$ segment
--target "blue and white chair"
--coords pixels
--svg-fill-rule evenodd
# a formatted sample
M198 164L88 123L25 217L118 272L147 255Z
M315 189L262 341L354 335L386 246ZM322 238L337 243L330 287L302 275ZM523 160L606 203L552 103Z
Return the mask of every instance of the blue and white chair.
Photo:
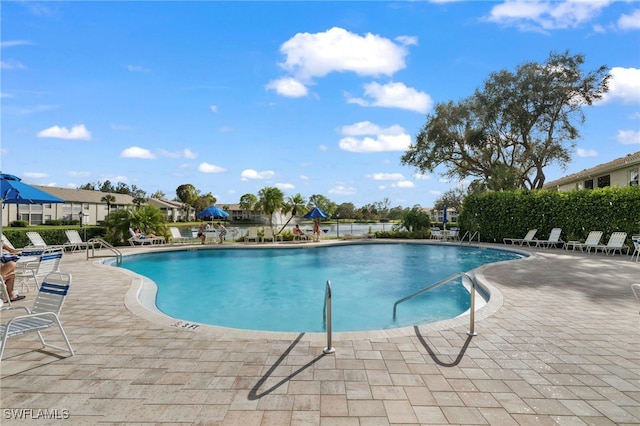
M71 357L74 353L59 318L62 307L69 290L72 278L70 274L55 272L47 275L41 285L38 294L35 299L33 307L30 309L25 306L12 306L0 308L0 312L18 311L23 310L24 314L15 316L7 322L0 325L0 363L5 349L8 338L30 333L36 332L43 346L68 352ZM41 332L55 325L59 330L65 343L66 347L56 346L46 342Z

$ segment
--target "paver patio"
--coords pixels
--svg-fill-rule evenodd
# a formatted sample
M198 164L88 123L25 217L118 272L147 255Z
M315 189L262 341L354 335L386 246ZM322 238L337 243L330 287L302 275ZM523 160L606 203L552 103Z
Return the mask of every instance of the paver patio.
M193 329L178 327L175 321L141 307L135 300L142 281L128 272L85 260L84 253L66 254L60 270L73 274L72 288L61 317L76 355L62 359L53 352L40 350L36 335L10 339L0 369L1 424L5 425L28 423L105 424L318 425L459 424L524 425L640 425L640 307L629 286L640 281L640 263L631 262L630 256L606 256L552 249L527 249L535 256L521 261L489 265L478 274L494 288L492 300L476 314L476 337L467 336L468 318L397 330L356 333L333 333L335 354L323 354L327 336L320 334L254 332L203 326ZM35 296L32 291L20 304L31 305ZM125 254L150 249L126 248Z

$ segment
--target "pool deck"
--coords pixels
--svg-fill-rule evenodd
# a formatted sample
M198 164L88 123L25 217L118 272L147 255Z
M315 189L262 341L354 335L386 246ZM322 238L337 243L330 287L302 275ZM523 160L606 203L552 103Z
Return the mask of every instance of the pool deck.
M474 337L468 336L468 317L414 328L376 332L333 333L334 354L322 353L327 344L325 334L267 333L198 326L194 329L141 307L136 301L137 290L144 286L138 276L85 259L85 253L65 254L60 270L73 274L73 285L60 317L76 354L69 358L59 351L40 350L37 335L10 338L0 368L1 425L32 423L86 425L101 424L309 425L455 424L462 425L640 425L640 305L631 291L632 283L640 283L640 265L626 256L582 253L555 249L524 249L534 255L524 260L485 266L479 274L500 292L477 314ZM16 305L31 306L35 296L33 290ZM125 255L159 248L123 248ZM58 333L53 330L45 332L55 341ZM43 421L48 414L59 419Z

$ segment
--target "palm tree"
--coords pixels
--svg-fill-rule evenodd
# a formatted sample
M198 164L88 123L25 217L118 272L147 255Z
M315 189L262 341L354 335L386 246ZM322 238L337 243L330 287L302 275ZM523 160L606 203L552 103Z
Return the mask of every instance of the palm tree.
M291 215L287 221L278 232L278 234L282 232L293 218L299 213L304 212L305 208L306 201L303 196L299 193L291 197L288 197L286 202L282 210L284 214L291 212Z
M259 199L258 204L264 213L265 214L269 215L270 226L273 231L273 213L278 210L282 209L284 202L284 195L280 189L276 187L265 187L259 191L258 195Z
M101 198L101 201L107 204L108 210L108 215L110 212L110 207L114 202L115 204L116 199L114 195L109 193L110 194L107 194Z

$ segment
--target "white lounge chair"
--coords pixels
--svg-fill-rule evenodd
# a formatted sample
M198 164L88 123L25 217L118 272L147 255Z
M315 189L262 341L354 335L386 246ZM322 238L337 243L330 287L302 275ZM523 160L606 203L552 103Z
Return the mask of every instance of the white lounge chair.
M131 236L128 240L131 246L135 246L137 244L143 245L146 244L163 244L165 241L164 237L148 237L146 236L141 238L136 235L133 229L129 228L129 231Z
M257 227L250 227L249 229L248 227L247 235L244 236L244 242L247 242L254 241L257 243L259 242L258 229Z
M280 235L274 235L273 229L270 227L265 227L264 230L264 234L262 238L262 240L263 244L266 240L269 240L273 242L277 242L278 239L282 240L282 236Z
M632 254L631 259L632 261L635 256L637 263L640 259L640 235L634 235L636 236L632 236L632 241L634 245L634 251Z
M15 248L15 247L7 237L2 234L1 236L1 240L3 244L9 247L10 249L15 250L19 252L22 249L19 249Z
M63 245L51 245L47 244L38 232L30 231L25 233L29 239L31 243L28 247L31 248L43 249L52 248L63 248Z
M431 227L430 230L431 232L430 239L442 239L443 237L442 231L441 231L439 227Z
M548 239L546 240L535 240L535 247L541 247L548 248L552 246L557 247L559 243L563 248L565 243L561 238L562 228L553 228Z
M67 237L68 241L64 246L66 248L70 248L72 252L76 250L85 249L90 247L91 245L90 243L83 241L77 230L66 230L65 233Z
M9 294L8 295L8 290L5 282L1 275L0 278L0 297L3 301L9 305L11 305L11 298Z
M580 251L586 250L588 253L593 248L597 247L600 243L601 238L603 233L602 231L590 231L584 243L573 243L574 249L579 247Z
M174 243L185 243L192 242L192 239L188 237L182 236L179 229L176 227L169 227L169 228L171 235L171 241Z
M15 278L15 287L20 283L23 289L29 290L29 284L32 280L36 289L40 288L40 283L46 275L52 272L58 272L63 253L61 248L55 249L48 249L44 251L32 261L23 262L19 261L16 265Z
M73 350L60 321L59 317L65 298L68 293L71 282L71 275L62 273L50 273L45 278L35 299L32 309L22 306L12 306L0 308L0 311L6 311L25 310L25 314L13 317L6 323L0 325L0 363L8 338L33 332L37 332L43 346L66 351L72 356ZM61 347L46 343L40 332L55 325L57 326L67 347Z
M615 255L615 252L618 251L622 254L622 250L626 250L627 255L629 251L629 247L625 245L626 238L627 234L626 232L613 232L610 237L608 243L605 245L600 244L594 247L596 254L599 249L606 254L612 253L612 255Z
M521 245L521 246L525 244L529 245L536 242L535 236L538 230L536 229L532 229L527 232L527 233L524 238L503 238L503 243L506 244L508 243Z
M638 284L632 284L631 287L632 291L634 294L639 303L640 301L640 283L636 283Z

